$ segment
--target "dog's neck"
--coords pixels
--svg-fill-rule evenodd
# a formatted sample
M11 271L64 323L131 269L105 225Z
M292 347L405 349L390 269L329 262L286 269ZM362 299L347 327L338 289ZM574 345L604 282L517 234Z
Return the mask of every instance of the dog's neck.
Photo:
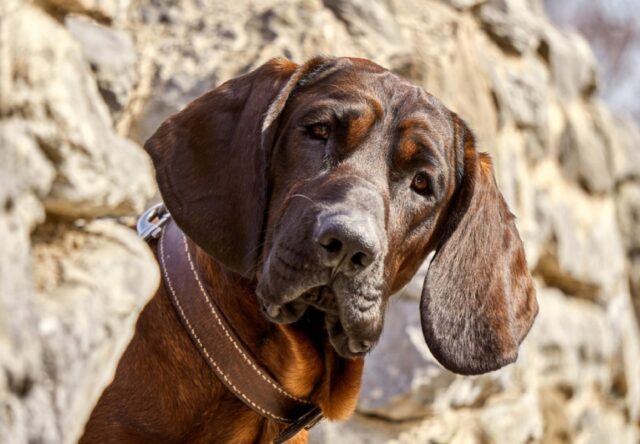
M183 326L172 302L165 283L143 310L137 322L135 334L120 361L113 381L102 395L87 424L81 444L103 442L105 436L112 436L115 441L124 443L155 442L160 435L170 442L271 442L287 425L266 419L248 407L221 382L202 357ZM195 265L207 291L227 318L236 333L262 367L293 395L308 398L321 409L326 418L336 420L347 418L355 408L362 375L362 360L344 360L337 355L327 339L327 333L311 319L289 326L272 324L262 315L255 293L255 284L231 272L191 243ZM300 444L306 441L306 433L301 431L293 442ZM189 273L186 269L175 272Z
M231 272L197 246L192 244L197 268L210 290L210 294L224 314L235 331L260 364L270 372L286 390L297 397L308 397L321 408L325 417L332 420L344 419L354 411L360 387L363 363L362 359L346 360L338 356L329 342L326 332L318 320L310 319L291 325L278 325L267 320L261 312L255 292L255 282L243 278Z

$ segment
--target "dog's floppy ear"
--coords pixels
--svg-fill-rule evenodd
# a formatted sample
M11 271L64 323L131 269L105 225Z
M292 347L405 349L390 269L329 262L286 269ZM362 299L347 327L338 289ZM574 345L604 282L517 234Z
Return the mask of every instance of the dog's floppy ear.
M428 346L435 357L447 369L460 374L478 374L495 370L516 360L519 345L529 331L538 309L533 282L527 267L523 246L514 222L514 218L497 187L488 155L476 151L474 136L464 122L454 114L455 129L460 181L443 224L439 245L426 277L421 300L421 316L423 333Z
M246 75L233 79L193 101L183 110L167 119L146 143L145 148L152 158L160 191L166 206L179 227L198 245L230 269L246 276L251 276L255 271L267 202L267 165L270 159L277 119L298 80L323 59L314 59L301 67L285 59L274 59Z

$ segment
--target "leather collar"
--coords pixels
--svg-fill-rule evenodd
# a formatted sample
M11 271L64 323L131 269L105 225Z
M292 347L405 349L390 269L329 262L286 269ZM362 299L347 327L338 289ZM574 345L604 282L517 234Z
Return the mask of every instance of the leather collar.
M273 442L282 443L293 437L303 429L308 430L323 418L321 410L309 401L290 394L262 368L237 336L217 304L207 293L196 268L185 236L173 221L166 220L167 225L161 230L158 251L159 261L164 282L176 311L184 327L204 359L224 385L252 410L268 419L289 425ZM210 313L208 318L195 314Z

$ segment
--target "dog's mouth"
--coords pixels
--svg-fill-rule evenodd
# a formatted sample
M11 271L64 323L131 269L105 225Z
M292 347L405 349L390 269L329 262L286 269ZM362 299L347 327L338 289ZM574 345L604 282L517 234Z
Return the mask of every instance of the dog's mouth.
M339 317L339 310L337 298L332 288L326 285L322 285L308 290L295 300L283 304L269 303L260 298L263 312L270 321L280 324L288 324L296 322L302 318L309 309L314 309L321 312L324 316L324 320L329 339L336 352L341 356L348 359L354 359L363 356L372 349L374 342L367 340L358 340L347 334Z
M281 304L267 302L260 298L263 311L267 318L273 322L281 324L288 324L298 321L304 314L309 307L313 307L327 314L338 316L338 308L336 296L332 289L326 285L311 288L293 301Z

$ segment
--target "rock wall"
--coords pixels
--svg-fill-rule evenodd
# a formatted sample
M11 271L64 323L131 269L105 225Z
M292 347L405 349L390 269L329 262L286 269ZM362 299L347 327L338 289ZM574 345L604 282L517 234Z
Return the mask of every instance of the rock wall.
M39 5L16 0L4 0L0 5L0 241L3 249L0 255L0 443L74 443L97 398L111 378L116 362L130 338L138 312L155 290L160 276L148 248L117 218L139 212L155 190L150 162L137 144L117 134L112 119L81 46L61 21L62 16Z
M382 341L368 360L358 414L349 423L321 425L312 435L312 442L591 443L635 443L640 441L640 337L636 320L640 312L640 130L631 122L612 115L598 99L598 69L587 43L578 35L552 26L537 0L237 0L233 2L196 0L5 0L0 9L0 237L5 247L0 258L0 442L74 442L92 403L108 381L137 314L157 285L158 271L143 244L123 226L154 192L149 163L139 147L164 118L221 81L245 72L274 56L285 56L299 62L319 53L368 57L423 86L464 117L478 135L482 148L493 155L501 188L516 216L538 287L540 314L516 365L491 374L472 378L458 377L438 367L423 342L417 306L424 270L391 303Z

